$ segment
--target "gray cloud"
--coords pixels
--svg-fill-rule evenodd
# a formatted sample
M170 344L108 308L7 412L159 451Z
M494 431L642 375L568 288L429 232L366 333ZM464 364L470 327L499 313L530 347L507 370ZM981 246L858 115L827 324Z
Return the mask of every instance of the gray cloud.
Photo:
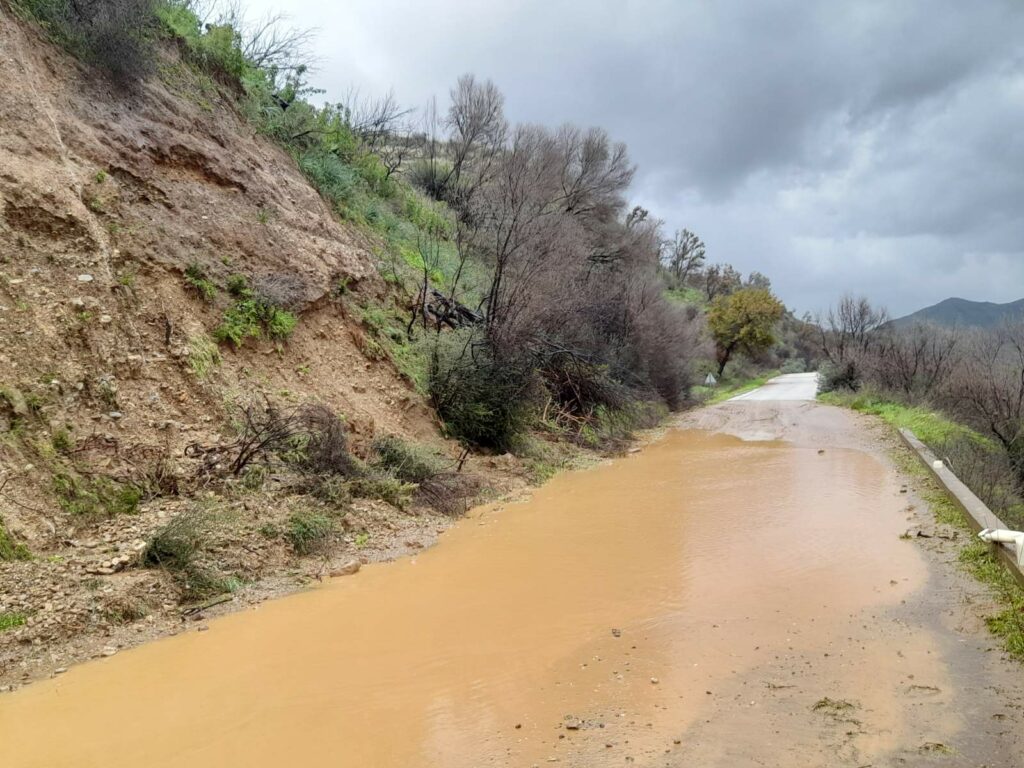
M368 94L393 88L402 102L419 106L435 95L442 101L457 76L468 71L493 79L506 94L509 117L521 121L599 125L628 144L639 169L634 196L672 227L687 226L704 236L712 258L769 274L785 302L800 310L822 308L845 290L867 293L899 314L952 295L1000 301L1024 297L1024 132L1024 5L1014 0L982 0L966 5L958 0L869 0L851 3L638 0L611 4L563 0L475 3L452 0L356 0L338 5L321 0L295 0L286 7L297 25L320 27L317 84L338 95L355 86ZM248 2L251 12L282 6L270 0Z

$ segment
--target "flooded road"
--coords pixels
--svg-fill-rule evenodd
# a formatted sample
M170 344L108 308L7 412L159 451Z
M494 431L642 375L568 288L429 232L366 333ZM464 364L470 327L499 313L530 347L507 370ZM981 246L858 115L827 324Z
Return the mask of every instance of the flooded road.
M569 765L864 765L892 753L930 760L969 725L956 702L942 629L904 612L929 582L929 566L918 547L900 538L907 525L906 500L894 471L866 451L771 441L746 442L732 435L677 429L642 452L589 470L561 475L526 501L478 509L418 557L366 567L356 576L211 622L208 632L193 631L88 664L0 699L0 741L5 767L272 766L531 766L554 761Z

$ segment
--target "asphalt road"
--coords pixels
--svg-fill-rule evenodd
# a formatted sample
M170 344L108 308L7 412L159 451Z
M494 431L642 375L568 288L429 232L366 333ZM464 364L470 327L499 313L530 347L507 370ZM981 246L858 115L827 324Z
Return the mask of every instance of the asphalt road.
M763 386L730 399L730 402L741 401L812 401L816 399L818 373L805 373L781 375L770 380Z

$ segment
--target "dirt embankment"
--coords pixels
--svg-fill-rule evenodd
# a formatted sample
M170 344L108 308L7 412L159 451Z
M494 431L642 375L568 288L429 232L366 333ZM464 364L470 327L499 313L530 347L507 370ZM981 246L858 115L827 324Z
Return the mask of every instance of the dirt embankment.
M166 50L155 74L129 92L103 81L0 9L0 288L0 530L31 552L31 560L0 560L0 616L15 627L0 630L0 686L15 685L78 660L177 629L182 623L175 586L159 571L124 566L148 536L178 512L199 503L220 521L211 545L223 571L232 574L236 604L301 585L324 564L298 560L274 530L308 499L275 490L276 477L256 492L217 494L193 482L197 460L186 456L188 445L215 446L228 436L233 403L264 395L282 404L323 403L347 420L353 451L364 454L371 439L385 432L432 445L443 454L457 456L457 449L441 439L433 413L412 386L373 354L357 308L378 300L385 289L375 267L374 243L358 230L339 223L282 150L255 133L235 109L225 86L197 75ZM403 512L381 502L356 500L343 521L343 538L332 559L386 557L423 546L450 522L424 508ZM287 344L249 338L239 351L209 340L231 299L222 287L236 273L252 281L286 282L289 307L300 319ZM155 478L166 493L143 500L136 513L100 519L76 513L54 484L63 473L89 491L95 479ZM524 484L516 461L472 458L465 469L501 489ZM221 291L208 302L187 289L184 271L195 263Z

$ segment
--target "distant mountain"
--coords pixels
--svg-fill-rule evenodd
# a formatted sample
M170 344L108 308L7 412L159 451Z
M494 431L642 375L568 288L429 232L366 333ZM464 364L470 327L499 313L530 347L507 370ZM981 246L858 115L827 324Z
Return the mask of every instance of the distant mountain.
M928 322L945 326L976 327L994 327L1005 321L1024 320L1024 299L1004 304L971 301L959 298L949 298L929 307L917 311L909 315L891 321L891 325L897 327L907 326L919 322Z

